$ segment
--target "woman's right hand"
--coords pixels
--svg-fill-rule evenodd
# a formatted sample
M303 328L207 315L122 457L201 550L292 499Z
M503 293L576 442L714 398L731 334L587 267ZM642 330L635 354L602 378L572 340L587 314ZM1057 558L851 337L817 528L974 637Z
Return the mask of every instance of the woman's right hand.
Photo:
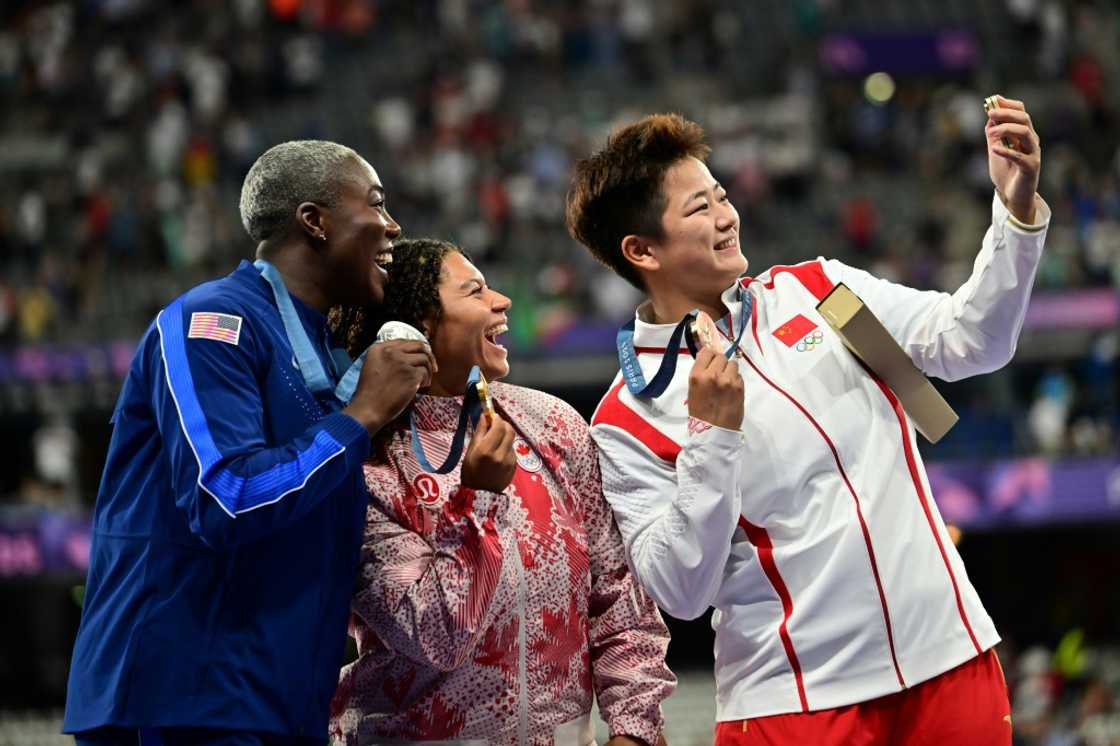
M705 347L698 352L689 379L688 408L690 416L729 430L740 430L744 415L744 385L735 358L727 359L722 353L710 347Z
M469 443L461 470L460 481L464 487L498 493L503 492L511 482L517 467L516 455L513 448L515 433L513 427L495 413L492 418L484 414L480 418Z
M357 419L372 435L400 415L413 400L419 389L430 384L433 373L438 367L430 350L423 342L412 340L393 340L373 345L369 348L359 378L353 398L343 412Z

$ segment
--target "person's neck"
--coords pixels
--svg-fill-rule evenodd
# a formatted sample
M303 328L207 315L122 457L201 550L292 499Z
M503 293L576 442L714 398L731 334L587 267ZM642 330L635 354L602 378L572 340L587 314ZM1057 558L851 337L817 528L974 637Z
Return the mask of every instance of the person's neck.
M282 276L289 294L323 314L327 314L334 303L325 288L324 278L315 259L310 250L304 246L294 244L258 253L258 257L264 259L275 266Z
M457 397L464 395L468 371L456 369L452 370L450 366L440 365L438 372L434 375L430 387L422 393L428 396L441 397Z
M690 297L682 293L670 292L650 294L650 307L654 323L661 324L676 324L688 313L695 308L705 312L714 320L718 320L727 314L728 310L720 294L712 298L698 299Z

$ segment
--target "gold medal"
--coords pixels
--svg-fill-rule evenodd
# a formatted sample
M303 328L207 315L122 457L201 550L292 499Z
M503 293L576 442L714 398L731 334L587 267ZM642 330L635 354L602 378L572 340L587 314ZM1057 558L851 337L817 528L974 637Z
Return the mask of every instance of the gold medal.
M476 388L482 408L483 412L487 418L488 422L492 422L495 415L495 411L488 384L484 376L480 373L478 382Z

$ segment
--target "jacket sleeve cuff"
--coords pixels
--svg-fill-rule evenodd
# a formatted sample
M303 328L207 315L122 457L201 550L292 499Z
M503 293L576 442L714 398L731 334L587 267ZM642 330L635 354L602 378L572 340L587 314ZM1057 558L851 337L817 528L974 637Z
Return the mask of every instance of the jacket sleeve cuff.
M659 741L663 731L664 721L659 711L657 721L652 721L646 717L631 715L621 715L611 719L609 726L610 735L612 738L618 736L627 736L638 739L651 746L655 746Z
M321 429L346 448L348 456L363 461L368 457L371 446L371 438L366 428L355 419L341 412L333 413L319 422Z
M744 434L738 430L733 430L714 425L704 420L690 416L688 422L689 443L696 443L706 445L710 444L718 449L723 448L737 449L741 448L744 442Z
M1000 198L998 193L993 194L992 219L994 224L1004 224L1013 229L1025 234L1035 234L1043 232L1047 229L1052 213L1048 205L1039 194L1035 194L1035 220L1033 224L1026 224L1019 220L1009 211Z

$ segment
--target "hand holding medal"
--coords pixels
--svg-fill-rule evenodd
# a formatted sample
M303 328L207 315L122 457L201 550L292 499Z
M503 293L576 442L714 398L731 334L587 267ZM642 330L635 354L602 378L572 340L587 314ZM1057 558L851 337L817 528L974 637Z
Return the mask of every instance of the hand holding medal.
M517 457L513 446L516 434L512 425L496 414L491 407L487 415L479 418L472 435L460 470L460 482L465 487L500 493L511 483L517 468Z
M715 344L714 348L719 355L721 334L709 315L699 310L693 310L678 323L671 334L660 364L654 376L648 382L638 360L638 355L634 344L635 322L631 320L621 327L616 335L616 345L622 376L628 390L636 397L650 399L660 396L669 385L674 377L681 343L685 343L693 356L697 357L706 343L700 343L700 337ZM730 330L735 333L735 338L721 354L726 358L730 358L735 354L750 318L753 302L750 294L740 289L738 298L740 305L738 323ZM708 323L698 320L703 313Z
M701 325L697 332L697 343L699 347L689 378L687 403L689 416L715 426L730 430L737 430L741 428L744 412L744 387L737 359L733 357L729 358L723 354L717 342L705 342L702 316L715 330L714 321L701 311L696 319Z
M518 462L513 447L515 432L510 424L497 415L489 385L478 366L473 366L469 374L464 393L462 409L447 457L442 464L434 465L429 462L410 412L407 416L410 429L413 454L424 471L431 474L447 474L462 462L460 473L461 484L465 487L500 493L511 483ZM473 426L473 432L467 444L467 429Z

